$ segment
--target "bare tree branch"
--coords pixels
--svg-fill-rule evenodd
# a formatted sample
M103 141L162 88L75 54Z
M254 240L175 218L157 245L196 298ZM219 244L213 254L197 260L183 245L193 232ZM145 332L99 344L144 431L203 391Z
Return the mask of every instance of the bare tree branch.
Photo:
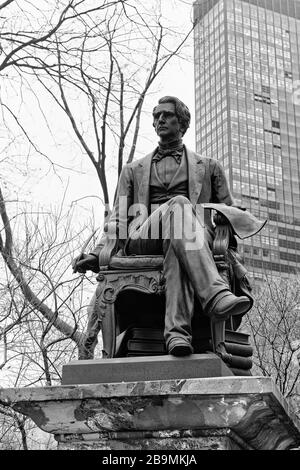
M14 1L15 0L6 0L4 3L0 4L0 10L4 8Z
M49 322L53 321L56 328L64 335L71 338L80 346L82 339L82 333L78 332L74 332L74 329L64 321L57 317L57 315L44 303L37 297L31 289L26 281L20 268L15 261L12 254L13 240L10 224L7 214L4 199L0 188L0 214L3 222L6 238L5 244L3 247L3 241L1 236L0 243L0 251L7 265L17 282L25 297L32 307L38 310Z

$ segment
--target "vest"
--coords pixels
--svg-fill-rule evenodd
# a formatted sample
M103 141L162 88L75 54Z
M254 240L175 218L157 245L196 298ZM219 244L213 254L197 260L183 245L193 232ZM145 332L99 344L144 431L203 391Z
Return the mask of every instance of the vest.
M150 183L150 204L160 205L166 202L172 198L176 196L180 195L184 196L188 198L188 172L187 161L186 156L184 151L183 155L179 166L174 165L174 174L169 184L167 184L159 178L155 162L151 165Z

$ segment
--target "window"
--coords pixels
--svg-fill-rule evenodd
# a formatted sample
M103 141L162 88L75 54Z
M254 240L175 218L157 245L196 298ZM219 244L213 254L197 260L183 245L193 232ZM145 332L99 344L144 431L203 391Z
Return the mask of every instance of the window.
M262 85L262 92L268 94L270 94L270 87L266 86L267 85Z

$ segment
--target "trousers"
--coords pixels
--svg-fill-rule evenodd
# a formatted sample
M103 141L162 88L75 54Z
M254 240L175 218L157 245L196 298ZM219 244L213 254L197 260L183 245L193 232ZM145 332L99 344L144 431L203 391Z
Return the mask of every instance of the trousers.
M163 271L166 284L166 303L164 335L167 347L172 338L183 338L191 342L192 336L191 325L194 312L194 296L197 296L204 313L208 310L208 306L214 297L223 291L228 291L229 287L219 274L214 261L212 253L213 233L204 223L204 217L195 210L189 200L183 196L175 196L155 210L139 228L133 230L129 235L125 248L125 255L151 255L164 254Z

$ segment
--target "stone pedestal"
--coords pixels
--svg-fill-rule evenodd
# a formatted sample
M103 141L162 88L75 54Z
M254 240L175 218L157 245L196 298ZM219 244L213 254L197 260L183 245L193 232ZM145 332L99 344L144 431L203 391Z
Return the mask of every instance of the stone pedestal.
M13 389L0 389L0 401L10 404L15 410L31 417L40 428L55 435L59 449L141 450L250 449L261 449L265 450L294 448L300 445L299 423L290 416L285 401L276 388L270 378L258 377L229 377L220 377L137 381L131 382L66 385L56 387Z
M233 376L233 373L217 355L212 353L206 354L194 354L183 357L177 357L170 355L156 356L126 357L107 359L100 359L73 361L63 366L62 379L62 385L85 384L127 382L140 382L157 380L201 378Z

